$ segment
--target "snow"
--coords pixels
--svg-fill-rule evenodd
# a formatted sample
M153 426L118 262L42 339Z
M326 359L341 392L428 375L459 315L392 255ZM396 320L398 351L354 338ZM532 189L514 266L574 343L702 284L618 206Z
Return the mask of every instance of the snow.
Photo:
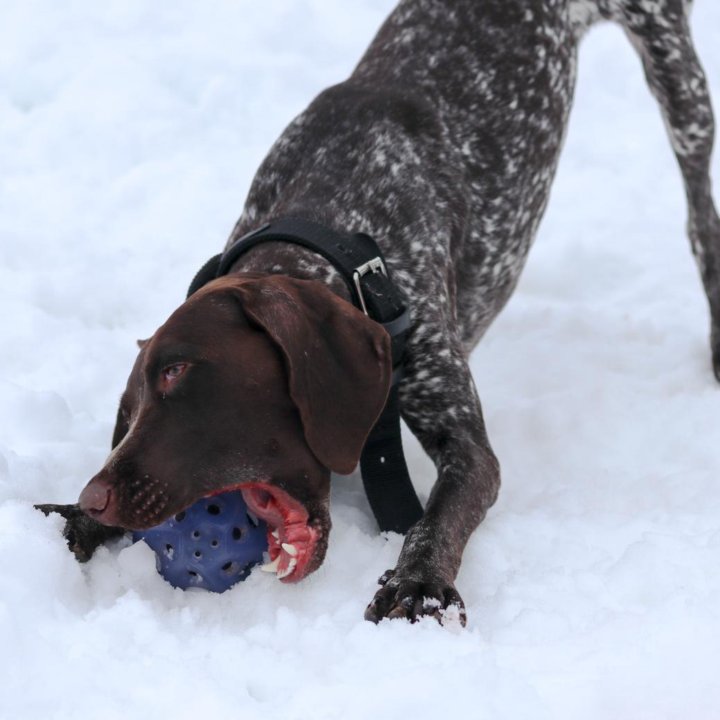
M710 372L706 305L684 233L685 199L665 131L634 54L618 28L594 29L582 48L577 96L566 147L547 215L519 289L472 359L493 445L503 464L502 497L468 545L457 585L468 606L469 627L361 620L380 573L394 564L402 538L378 536L357 478L335 481L331 546L324 567L296 587L258 572L223 596L174 590L157 575L149 548L117 543L80 567L64 547L59 517L44 518L32 502L72 502L107 455L117 400L136 351L134 340L149 335L180 301L196 268L221 247L237 216L255 168L284 125L320 90L349 72L394 0L301 0L189 2L6 0L0 9L0 417L0 718L192 718L203 716L308 720L403 717L709 719L719 717L720 698L716 672L720 642L720 392ZM692 26L716 102L720 95L720 5L697 0ZM408 456L418 489L427 497L434 473L416 444L408 440Z

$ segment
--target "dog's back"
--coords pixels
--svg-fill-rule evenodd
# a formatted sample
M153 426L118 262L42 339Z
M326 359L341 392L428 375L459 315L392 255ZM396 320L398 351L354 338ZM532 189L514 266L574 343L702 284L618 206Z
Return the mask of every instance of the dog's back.
M707 168L713 119L702 73L690 43L685 14L689 3L677 0L643 3L626 0L404 0L389 17L348 81L324 91L281 137L258 172L244 213L230 241L269 217L312 209L315 219L337 227L358 229L376 236L412 305L427 317L426 303L448 303L442 314L457 318L457 332L467 350L477 342L513 291L544 210L558 160L574 89L578 41L588 26L602 18L620 21L643 56L651 87L661 101L675 146L688 145L695 165ZM720 327L720 293L716 267L720 258L709 193L696 185L688 190L696 229L691 231L695 252L705 263L702 269L713 308L714 327Z

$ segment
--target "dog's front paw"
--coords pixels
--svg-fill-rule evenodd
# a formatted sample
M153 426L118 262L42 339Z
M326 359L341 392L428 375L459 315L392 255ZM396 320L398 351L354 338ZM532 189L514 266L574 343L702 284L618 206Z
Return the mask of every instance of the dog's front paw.
M405 576L398 570L389 570L379 578L380 588L367 608L364 616L366 620L377 623L384 618L403 618L414 622L425 616L435 617L442 625L451 620L459 621L463 627L466 623L466 611L463 601L453 584L440 580L420 580Z
M126 531L121 528L105 526L92 519L81 510L77 504L69 505L41 504L34 507L47 515L58 512L66 521L63 533L69 548L79 562L87 562L92 556L97 547L111 539L122 536Z

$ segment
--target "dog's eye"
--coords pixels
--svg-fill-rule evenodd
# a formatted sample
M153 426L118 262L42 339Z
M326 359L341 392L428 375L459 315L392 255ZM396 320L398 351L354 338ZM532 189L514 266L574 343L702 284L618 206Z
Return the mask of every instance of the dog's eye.
M177 363L166 367L162 371L162 379L166 385L170 385L176 381L186 370L189 364L185 363Z

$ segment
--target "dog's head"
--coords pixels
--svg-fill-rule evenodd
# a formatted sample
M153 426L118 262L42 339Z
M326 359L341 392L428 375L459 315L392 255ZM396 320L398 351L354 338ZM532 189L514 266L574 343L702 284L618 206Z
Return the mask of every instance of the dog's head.
M111 452L103 469L90 481L80 496L80 508L102 523L134 530L155 526L205 496L240 488L251 511L267 522L270 543L294 545L297 565L283 580L295 581L317 568L324 558L329 530L329 471L347 474L356 466L366 437L384 406L391 378L390 340L385 330L318 282L297 280L282 276L236 276L215 280L189 298L141 347L120 403Z

